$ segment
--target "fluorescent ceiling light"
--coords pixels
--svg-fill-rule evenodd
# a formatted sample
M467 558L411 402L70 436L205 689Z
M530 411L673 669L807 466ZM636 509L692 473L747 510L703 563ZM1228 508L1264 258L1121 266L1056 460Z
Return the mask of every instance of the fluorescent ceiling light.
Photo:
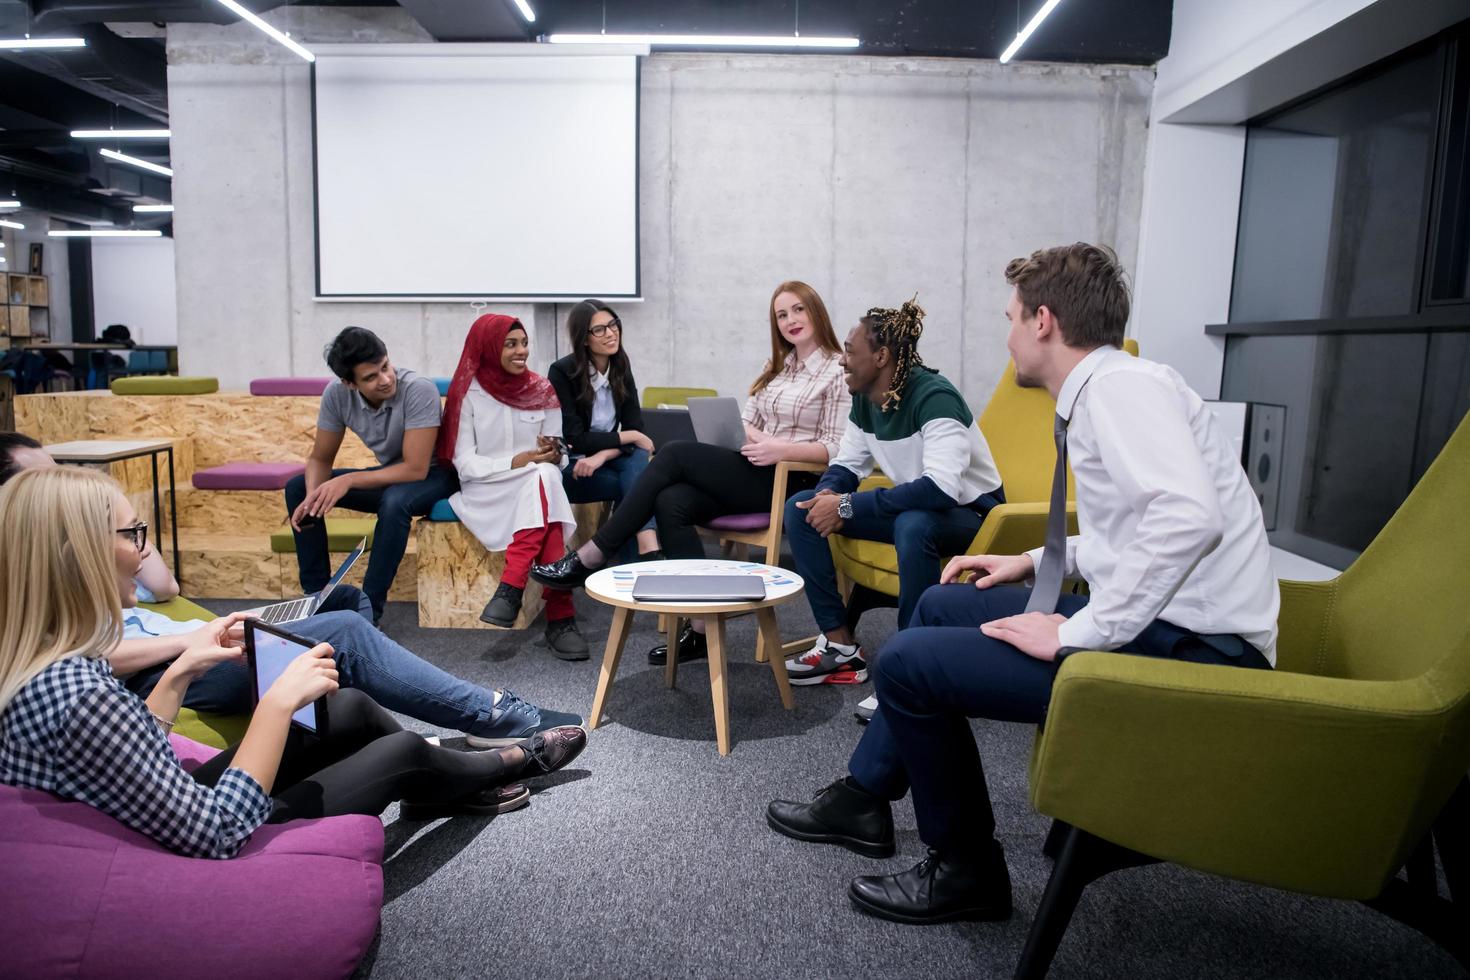
M49 236L57 238L82 237L161 237L163 233L159 230L92 230L53 230L48 232Z
M172 213L175 207L171 204L146 204L144 205L134 205L132 209L134 213Z
M7 227L15 229L24 229L25 225L21 223L3 219L0 219L0 227Z
M104 148L98 151L104 157L137 167L169 177L174 176L174 171L168 167L160 165L109 149Z
M251 11L242 6L234 0L218 0L222 5L307 61L312 63L316 60L314 54L268 23Z
M86 40L80 37L68 38L26 38L18 38L0 39L0 49L11 50L36 49L74 48L86 47Z
M0 208L17 208L21 206L21 202L19 200L9 199L0 200Z
M534 11L526 0L514 0L515 5L521 14L528 23L532 23L537 19Z
M78 139L169 139L172 132L168 129L115 129L99 130L82 129L70 131L70 137Z
M652 46L768 47L857 48L860 40L855 37L829 37L786 35L764 36L754 35L664 34L552 34L547 37L549 43L582 44L642 44Z
M1003 64L1008 63L1024 43L1043 21L1058 5L1062 0L1047 0L1044 4L1000 56L999 62Z

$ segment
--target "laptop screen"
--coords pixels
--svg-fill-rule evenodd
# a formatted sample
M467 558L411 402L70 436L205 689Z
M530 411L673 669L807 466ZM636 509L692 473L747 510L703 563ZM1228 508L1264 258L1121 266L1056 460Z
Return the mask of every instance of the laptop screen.
M366 539L362 538L346 557L326 585L317 595L316 605L320 606L341 583L353 565L366 548Z

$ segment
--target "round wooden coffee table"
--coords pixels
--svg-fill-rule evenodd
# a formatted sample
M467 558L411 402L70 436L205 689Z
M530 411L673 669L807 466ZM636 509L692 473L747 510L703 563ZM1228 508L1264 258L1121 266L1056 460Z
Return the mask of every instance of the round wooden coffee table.
M711 689L719 754L727 756L730 750L729 710L726 666L725 619L734 614L756 613L762 647L769 652L768 658L784 708L792 710L793 701L773 608L797 597L804 591L804 581L794 573L778 567L743 561L701 559L647 562L601 569L588 578L584 587L588 596L615 608L588 726L595 729L600 723L607 697L626 642L633 613L642 612L668 615L668 659L665 676L668 688L675 684L678 663L677 641L682 619L699 618L705 619ZM637 576L644 574L758 574L766 581L766 599L758 601L712 602L650 602L633 600L632 591Z

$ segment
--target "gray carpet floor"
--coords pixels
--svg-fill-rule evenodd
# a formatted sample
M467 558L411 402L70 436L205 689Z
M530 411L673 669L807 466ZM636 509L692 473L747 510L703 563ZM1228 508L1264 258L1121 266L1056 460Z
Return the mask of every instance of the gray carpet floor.
M381 934L357 974L375 978L502 977L1010 977L1051 869L1040 851L1048 823L1027 804L1026 771L1032 727L974 722L1013 879L1016 914L1006 922L913 927L876 920L851 908L844 890L853 875L902 871L924 855L907 800L895 807L900 854L890 861L870 860L831 846L800 844L768 830L763 809L771 798L804 799L841 774L861 731L851 712L872 685L795 689L795 711L782 710L769 667L754 663L754 618L730 622L732 754L722 759L716 752L707 665L702 661L681 666L678 689L668 690L643 655L658 639L653 615L637 616L602 727L591 733L588 750L566 770L542 779L529 808L493 819L464 817L427 823L399 820L396 806L384 814L387 841ZM1156 978L1463 977L1455 961L1417 933L1361 906L1261 889L1165 865L1109 875L1086 890L1050 976ZM391 603L383 624L391 637L445 669L489 687L507 687L541 705L588 714L611 611L578 592L579 621L595 652L590 662L566 663L552 657L537 626L524 633L419 629L413 604ZM783 634L791 639L815 631L808 609L799 601L779 610ZM893 610L875 610L864 617L860 637L874 647L895 628ZM249 605L213 600L218 613Z

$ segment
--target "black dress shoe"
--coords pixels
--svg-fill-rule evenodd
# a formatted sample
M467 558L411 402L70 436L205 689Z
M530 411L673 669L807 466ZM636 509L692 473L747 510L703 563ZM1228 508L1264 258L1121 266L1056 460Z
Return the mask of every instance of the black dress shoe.
M811 804L777 800L768 805L767 818L769 826L777 832L801 841L838 844L861 855L878 858L888 858L895 853L893 821L889 802L861 790L849 777L837 781L817 793Z
M695 631L687 622L678 636L678 662L682 663L707 657L708 653L706 635ZM655 665L667 665L667 643L662 643L649 650L647 657L649 663Z
M530 801L530 791L523 785L518 783L484 790L457 801L442 803L422 803L405 800L400 803L400 817L405 820L422 821L462 815L497 815L524 807Z
M955 920L995 920L1008 918L1012 912L1010 879L1001 848L992 841L991 848L980 855L944 855L931 847L928 857L907 871L894 875L857 877L850 883L849 895L854 904L873 915L901 923L929 924Z
M553 772L567 765L581 753L586 746L587 732L579 726L563 726L538 732L519 746L526 753L526 760L521 770L508 778L515 779L529 778Z
M557 561L547 564L533 564L530 573L530 577L545 587L566 590L581 586L594 570L585 567L575 551L570 551Z

